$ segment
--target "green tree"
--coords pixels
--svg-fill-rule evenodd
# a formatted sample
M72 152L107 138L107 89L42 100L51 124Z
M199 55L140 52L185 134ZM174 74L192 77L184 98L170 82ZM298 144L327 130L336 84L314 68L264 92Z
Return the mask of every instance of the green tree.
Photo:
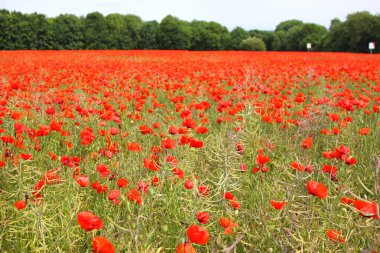
M191 45L191 27L188 22L182 21L175 17L168 15L161 21L160 26L160 30L158 36L160 47L163 49L189 49Z
M139 35L138 48L143 49L157 49L159 48L158 41L158 34L160 30L160 26L158 22L156 21L149 21L143 23L139 32Z
M53 20L52 28L53 32L52 36L53 40L54 48L57 49L68 49L73 50L78 49L82 49L84 45L83 40L83 23L81 19L74 15L67 14L63 15L60 15Z
M228 49L236 50L240 49L240 44L242 41L250 36L248 32L242 28L240 27L236 27L231 31L230 36L231 37L230 44L230 48Z
M84 38L85 48L88 49L106 49L107 47L107 42L109 34L107 32L107 24L102 14L98 12L95 12L87 14L84 20Z
M247 38L242 40L239 47L240 50L251 51L266 51L266 47L264 42L261 38L253 37L249 37Z
M227 28L215 22L193 21L191 24L192 32L191 45L190 49L195 50L222 50L228 47L230 36Z
M299 26L303 24L303 22L299 20L291 19L293 20L282 21L284 22L279 23L276 27L275 32L282 31L288 32L290 29L296 26Z

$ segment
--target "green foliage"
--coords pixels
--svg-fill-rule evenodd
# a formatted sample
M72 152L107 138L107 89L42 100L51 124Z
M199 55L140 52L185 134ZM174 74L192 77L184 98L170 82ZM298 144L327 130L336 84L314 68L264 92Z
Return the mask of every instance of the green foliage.
M33 49L153 49L214 50L239 50L243 40L252 37L260 38L264 43L267 50L284 51L306 51L306 44L311 42L313 51L368 52L368 42L380 42L380 16L371 14L367 12L359 12L348 15L346 21L341 21L337 18L332 20L329 30L322 26L293 19L281 22L277 25L275 31L267 31L253 30L247 31L240 27L236 27L231 31L217 22L210 22L194 20L190 23L169 15L164 18L160 24L156 21L142 21L140 17L135 15L110 14L105 16L98 12L88 13L85 18L68 14L60 15L54 18L48 18L44 15L36 13L30 14L25 14L18 12L11 12L2 8L0 12L0 50ZM373 52L380 52L380 48L378 46Z
M188 22L182 21L175 17L168 15L161 21L158 36L160 43L161 49L189 49L191 45L191 27Z
M54 49L72 49L70 50L82 49L84 45L83 42L83 20L73 15L66 14L64 15L60 15L53 20L52 31L52 37L54 45Z
M240 27L235 27L231 32L231 36L230 49L234 50L238 50L240 47L240 45L241 41L249 37L249 36L248 32L244 30L244 29Z
M247 38L242 40L239 47L240 50L253 51L266 51L266 47L264 42L261 38L253 37L249 37Z

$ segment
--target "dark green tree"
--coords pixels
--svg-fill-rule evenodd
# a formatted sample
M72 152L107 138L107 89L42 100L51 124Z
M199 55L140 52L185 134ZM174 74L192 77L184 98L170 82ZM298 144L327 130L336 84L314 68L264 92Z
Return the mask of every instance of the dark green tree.
M158 36L159 43L161 49L189 49L191 45L191 27L188 22L182 21L175 17L168 15L161 21L160 26L160 30Z
M230 37L229 33L227 28L215 22L193 21L191 24L192 32L191 45L190 49L195 50L222 50L228 48Z
M63 15L60 15L53 20L52 29L52 35L54 47L56 49L68 49L73 50L78 49L82 49L84 45L83 40L83 23L81 19L74 15L67 14Z
M143 23L139 32L138 48L141 49L157 49L159 48L158 41L158 34L160 30L160 24L156 21L149 21Z
M231 40L230 41L230 45L229 49L235 50L239 50L240 48L240 44L242 41L250 36L249 33L242 28L240 27L235 27L230 33Z
M108 36L109 36L107 28L107 24L102 14L98 12L95 12L87 14L84 20L84 41L85 45L84 45L86 49L107 49L108 47L107 43L108 41Z

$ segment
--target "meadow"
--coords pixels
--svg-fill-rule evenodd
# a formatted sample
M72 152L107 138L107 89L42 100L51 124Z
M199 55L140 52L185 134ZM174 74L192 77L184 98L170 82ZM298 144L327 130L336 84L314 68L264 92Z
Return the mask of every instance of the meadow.
M380 252L379 202L380 196L380 55L335 53L143 51L7 51L0 52L0 252L255 252Z

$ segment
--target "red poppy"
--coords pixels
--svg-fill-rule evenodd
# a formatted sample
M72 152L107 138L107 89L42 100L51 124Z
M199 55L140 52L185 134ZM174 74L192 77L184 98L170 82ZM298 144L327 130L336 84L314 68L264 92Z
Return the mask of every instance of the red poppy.
M126 195L130 201L135 202L136 202L136 204L140 205L142 201L142 198L140 194L136 189L132 188Z
M353 198L343 197L342 199L341 197L341 202L344 204L354 204L355 202L355 198Z
M16 201L14 204L15 207L19 210L20 210L24 209L27 205L26 201L24 200L18 200L20 201Z
M176 253L197 253L193 247L192 246L191 242L186 242L182 244L179 244L176 250Z
M288 203L285 201L279 201L271 200L270 203L273 207L274 208L278 210L280 210L284 208L284 206Z
M368 135L370 132L370 128L362 128L359 130L359 134L364 135Z
M258 165L264 165L266 163L270 161L270 158L265 155L261 153L259 153L256 158L256 161Z
M121 193L119 189L118 191L117 189L115 190L110 190L109 194L108 195L108 199L110 200L117 205L119 204L119 199L118 199Z
M126 188L129 183L129 181L127 179L123 178L119 178L117 181L117 186L120 188Z
M168 138L169 139L165 139L161 141L161 144L162 148L169 149L174 149L176 142L174 139Z
M169 133L173 135L178 134L179 130L179 128L175 126L170 126L169 129Z
M190 241L197 244L204 245L208 242L210 236L208 232L205 228L201 226L197 226L193 224L192 225L188 227L187 231L186 231Z
M179 179L183 179L184 177L184 172L179 168L173 168L173 170L172 170L175 175L178 176Z
M203 142L199 140L193 139L191 139L190 143L190 147L197 148L202 148L203 146Z
M76 178L76 182L82 187L87 187L89 184L89 180L88 176L84 175L81 175Z
M77 214L77 220L80 226L86 231L91 231L95 229L101 229L103 226L103 224L100 218L92 213L87 211L85 211Z
M231 234L233 232L233 228L237 227L238 226L236 222L232 222L234 221L232 219L228 219L223 217L221 217L219 221L221 226L224 228L224 233L227 234Z
M314 181L308 181L306 185L307 189L309 193L318 197L322 199L326 198L328 194L328 190L326 186L324 184Z
M140 143L134 142L130 142L132 143L128 143L127 146L128 150L134 152L139 152L143 149L142 148L139 144Z
M20 159L27 160L32 160L33 159L33 155L31 154L21 153L20 157L22 158Z
M194 184L192 180L188 179L186 180L185 180L184 184L185 188L190 190L191 189L194 187Z
M307 137L309 138L304 139L301 145L301 147L307 149L311 149L313 143L313 139L311 137Z
M210 216L208 212L198 212L196 216L198 221L202 224L207 224L209 222L209 218Z
M93 248L94 253L115 253L115 249L112 243L106 238L102 236L97 236L92 238L92 242Z
M111 171L109 170L107 165L103 164L98 164L97 169L97 170L100 174L101 177L106 178L110 173L111 175Z
M304 172L305 168L301 163L297 162L293 162L290 166L295 169L302 172L303 170Z
M345 241L345 240L342 236L340 231L331 229L327 229L326 231L326 235L328 236L330 240L335 241L342 243L346 242Z
M377 213L378 207L379 206L375 203L377 202L373 202L362 200L355 200L354 203L354 207L356 208L360 215L364 216L365 217L370 217L375 219L379 219L379 214Z

